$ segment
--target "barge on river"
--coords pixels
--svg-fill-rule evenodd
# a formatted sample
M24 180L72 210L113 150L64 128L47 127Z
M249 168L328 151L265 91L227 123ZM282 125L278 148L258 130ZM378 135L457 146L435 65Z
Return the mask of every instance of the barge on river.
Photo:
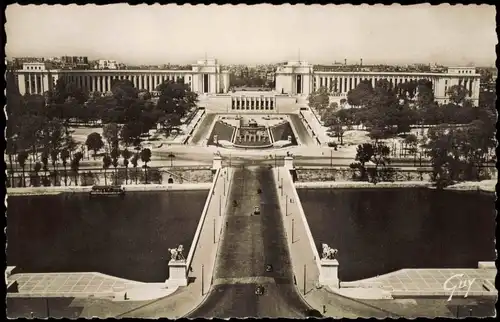
M124 196L125 194L125 189L121 186L101 186L97 185L92 187L91 191L89 192L89 196Z

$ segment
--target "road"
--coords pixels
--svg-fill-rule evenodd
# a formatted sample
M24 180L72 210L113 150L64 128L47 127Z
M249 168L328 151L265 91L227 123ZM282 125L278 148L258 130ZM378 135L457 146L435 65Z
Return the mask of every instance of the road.
M217 256L211 291L204 303L191 314L189 318L202 317L235 318L252 317L277 317L298 318L306 316L306 312L309 308L302 300L295 287L292 269L279 208L276 191L271 171L265 167L236 168L231 193L231 200L237 200L238 205L230 209L227 215L227 224ZM255 294L256 285L262 285L266 288L264 294L260 296ZM253 214L254 207L260 205L261 215ZM269 263L274 269L270 272L266 272L266 267ZM259 187L263 190L260 195L256 192Z
M210 114L206 114L204 118L200 124L198 125L197 129L189 143L194 145L198 144L201 139L206 139L209 135L208 131L210 130L210 127L212 123L216 116L216 114L208 113Z
M314 140L309 134L303 122L302 122L297 114L288 114L290 121L295 129L297 135L299 140L302 145L312 146L316 145L316 141L315 143Z

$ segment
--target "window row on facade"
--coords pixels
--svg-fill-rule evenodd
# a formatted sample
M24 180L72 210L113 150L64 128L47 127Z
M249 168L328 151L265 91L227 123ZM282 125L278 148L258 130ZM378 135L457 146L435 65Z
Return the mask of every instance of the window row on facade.
M406 82L416 82L419 80L427 80L433 83L433 91L436 91L436 85L437 81L433 78L429 77L425 77L415 78L411 77L389 76L367 77L320 77L316 76L314 79L314 90L324 87L334 92L342 93L346 93L355 88L361 81L370 81L373 87L380 80L385 79L394 87ZM465 78L458 78L458 85L464 86L472 94L474 80ZM448 81L445 79L445 93L448 88Z
M144 90L153 91L161 84L166 81L176 81L186 83L184 75L116 75L112 76L78 75L64 75L60 75L66 82L75 84L78 87L89 91L110 92L114 82L118 80L127 80L132 82L137 89ZM52 89L58 79L51 74L36 74L26 73L20 75L24 76L24 82L20 83L20 84L24 85L24 92L31 94L41 94ZM187 76L188 81L187 83L191 88L191 76ZM19 75L17 75L17 79L19 79Z
M74 75L66 75L65 78L68 82L73 83L80 87L90 91L110 92L114 82L118 80L127 80L132 82L137 89L144 90L153 91L161 84L166 81L186 82L184 76L180 75L127 75L105 76L96 76ZM188 76L188 83L190 86L191 80L191 76Z

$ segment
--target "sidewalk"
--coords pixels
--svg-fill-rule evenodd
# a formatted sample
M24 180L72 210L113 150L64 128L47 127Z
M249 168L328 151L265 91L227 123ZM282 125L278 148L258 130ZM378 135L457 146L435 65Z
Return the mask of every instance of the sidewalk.
M188 274L188 286L181 288L171 296L143 305L128 312L125 312L115 317L130 317L134 318L155 317L164 317L174 319L182 317L187 315L203 302L209 292L212 281L213 272L220 239L223 231L223 222L225 222L225 214L229 198L228 197L231 186L232 172L230 168L224 168L220 170L220 174L215 185L200 232L198 242L192 256L191 265L192 270Z
M323 144L327 144L328 142L333 141L333 138L329 138L326 134L326 127L322 126L318 121L318 120L314 114L310 111L301 111L301 113L306 121L306 122L311 128L314 133L321 143L323 146Z
M300 212L301 205L289 172L283 168L275 168L273 170L275 177L280 206L292 263L297 289L299 293L303 296L308 294L315 290L319 279L319 269L316 260L318 256L317 251L313 249L307 231L309 228L305 226L302 218ZM283 184L283 189L278 188Z

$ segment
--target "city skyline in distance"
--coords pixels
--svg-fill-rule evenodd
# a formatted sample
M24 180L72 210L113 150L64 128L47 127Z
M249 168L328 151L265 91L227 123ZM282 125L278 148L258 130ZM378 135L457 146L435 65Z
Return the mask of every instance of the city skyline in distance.
M8 5L6 12L7 58L27 56L45 57L69 55L74 56L87 56L91 59L114 59L129 65L190 64L206 57L218 59L220 63L254 65L301 59L313 64L330 64L335 61L343 63L346 58L348 64L359 63L362 57L364 64L395 64L436 63L449 66L454 65L494 66L496 55L495 7L485 5L458 6L443 5L437 6L423 5L362 6L340 5L316 6L295 5L273 6L269 5L207 6L146 5L136 6L119 4L103 6L88 5L84 6L33 6Z

